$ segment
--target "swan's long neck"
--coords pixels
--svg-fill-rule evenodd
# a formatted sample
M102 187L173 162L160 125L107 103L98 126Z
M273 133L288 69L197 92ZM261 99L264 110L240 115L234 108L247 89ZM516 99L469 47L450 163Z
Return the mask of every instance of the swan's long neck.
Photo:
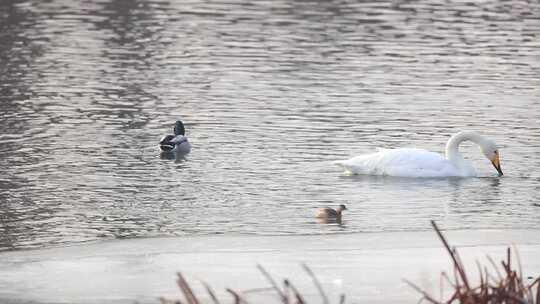
M459 146L461 142L466 141L471 141L479 145L482 145L482 142L486 139L477 133L468 131L464 131L456 134L451 137L448 141L446 145L446 158L453 163L458 165L463 162L463 158L459 152Z

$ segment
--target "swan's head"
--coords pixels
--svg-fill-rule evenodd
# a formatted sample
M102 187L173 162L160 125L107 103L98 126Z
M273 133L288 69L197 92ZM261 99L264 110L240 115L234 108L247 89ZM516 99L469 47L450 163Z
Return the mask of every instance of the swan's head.
M489 159L498 172L500 177L504 174L501 169L499 154L499 150L494 142L490 140L484 140L480 145L482 153L483 153L485 157Z
M186 135L186 127L185 129L184 124L181 120L177 120L175 125L174 126L174 134L175 136L182 135Z

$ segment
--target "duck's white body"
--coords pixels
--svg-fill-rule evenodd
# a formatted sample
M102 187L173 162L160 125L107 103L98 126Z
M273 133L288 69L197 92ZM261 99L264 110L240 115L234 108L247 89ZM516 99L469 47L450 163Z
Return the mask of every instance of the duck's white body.
M187 137L183 135L178 135L168 141L172 145L173 149L167 152L184 153L189 153L191 150L191 145L189 142Z
M484 155L490 159L501 175L498 152L495 144L491 141L474 132L460 132L450 138L446 146L446 157L438 153L432 152L422 149L411 148L389 149L381 149L375 153L358 156L347 160L334 162L338 165L344 168L347 173L353 174L376 175L382 175L402 177L472 177L476 176L476 172L470 163L463 159L457 148L461 142L469 140L479 145Z

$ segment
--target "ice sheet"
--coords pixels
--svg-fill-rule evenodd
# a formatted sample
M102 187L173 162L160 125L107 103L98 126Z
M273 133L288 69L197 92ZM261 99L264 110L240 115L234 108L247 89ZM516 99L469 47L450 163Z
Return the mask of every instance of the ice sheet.
M115 240L79 246L0 253L0 298L1 302L83 303L156 303L159 296L178 298L179 293L175 283L175 273L182 270L198 294L204 292L197 280L207 281L223 299L231 297L223 290L227 287L240 291L269 286L255 266L259 262L277 279L289 278L308 299L320 298L311 280L300 265L304 262L314 271L333 303L337 302L340 293L345 293L349 303L388 303L393 302L416 303L420 296L401 280L405 278L438 295L440 271L450 269L450 259L434 232L403 233L371 233L307 236L218 236ZM525 276L538 276L540 272L540 230L492 231L445 231L450 243L458 247L472 275L476 273L475 259L485 260L486 253L499 260L506 256L505 246L515 243L519 249ZM273 292L247 294L258 303L277 303Z

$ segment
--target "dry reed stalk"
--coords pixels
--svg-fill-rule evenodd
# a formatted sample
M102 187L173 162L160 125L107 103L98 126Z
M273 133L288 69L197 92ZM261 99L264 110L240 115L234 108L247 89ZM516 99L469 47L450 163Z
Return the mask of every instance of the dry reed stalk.
M413 283L405 279L403 281L412 288L423 295L423 298L419 300L421 300L425 299L431 303L438 304L442 303L438 301L437 301L426 292L424 291L419 287Z
M296 300L295 304L304 304L306 303L303 297L300 293L296 288L289 280L285 279L284 282L292 291L294 295L295 300ZM284 304L288 302L283 302Z
M540 277L531 284L527 285L523 279L520 258L516 253L515 257L519 272L513 269L512 256L512 252L510 247L507 248L506 259L501 262L503 273L501 273L495 262L488 256L489 261L497 273L498 279L493 277L488 270L486 266L482 268L481 264L477 261L477 265L480 281L479 286L472 288L459 254L455 248L451 248L440 230L434 221L430 222L450 256L454 265L454 284L443 271L441 276L446 277L452 287L455 291L447 301L437 301L424 291L417 286L406 280L404 281L422 295L421 301L426 300L432 303L457 304L540 304ZM536 287L536 293L533 291Z
M263 275L269 282L276 291L280 297L282 301L282 303L288 303L288 297L286 297L284 293L280 290L278 286L270 274L259 264L257 264L257 267Z
M161 304L182 304L180 300L170 300L163 297L160 297L158 298Z
M219 300L218 299L215 295L212 288L205 282L200 281L202 282L201 283L205 288L208 294L212 300L214 304L220 304Z
M179 286L183 293L185 297L188 304L199 304L199 302L195 296L192 290L187 282L180 272L177 273L178 278L177 281L177 285Z
M454 263L455 269L456 267L460 275L467 290L471 290L465 273L463 267L462 269L461 263L458 262L457 255L455 251L451 249L448 243L437 226L435 222L432 219L431 223L433 227L449 253Z
M312 271L306 264L302 264L302 266L304 269L312 279L317 289L323 300L323 304L329 304L329 302L328 298L323 289L322 286Z
M261 288L249 290L250 293L261 291L274 290L279 297L281 304L307 304L307 303L299 291L289 280L285 279L283 281L283 290L281 290L276 282L273 278L261 265L257 265L257 267L272 286L271 288ZM177 283L188 304L199 304L201 303L194 294L190 286L181 273L178 273L178 278ZM324 292L320 283L310 268L305 265L302 265L308 274L312 279L316 287L323 298L323 303L329 304L328 298ZM247 300L240 293L229 288L225 291L232 295L233 299L233 304L249 304ZM201 281L201 283L205 288L207 293L210 297L214 304L221 304L213 291L207 283ZM179 300L170 300L163 298L159 298L162 304L184 304ZM345 304L345 295L340 295L339 304Z
M234 290L227 288L226 291L233 295L234 299L234 304L248 304L248 302L244 299L236 292Z

